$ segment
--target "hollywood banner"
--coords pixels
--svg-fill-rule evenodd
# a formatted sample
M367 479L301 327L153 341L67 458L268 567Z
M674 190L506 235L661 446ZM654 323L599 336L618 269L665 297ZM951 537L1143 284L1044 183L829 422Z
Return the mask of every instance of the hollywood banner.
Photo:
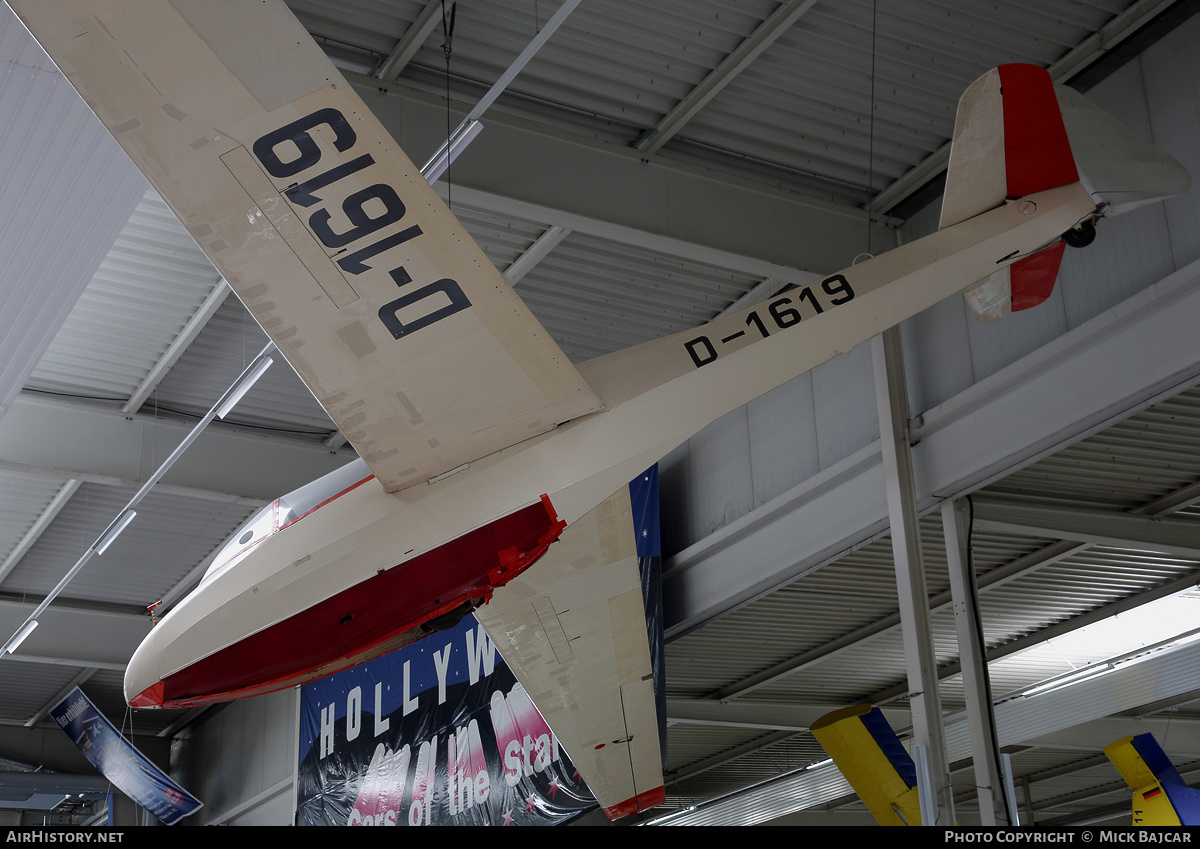
M467 615L459 625L373 661L303 686L301 704L297 825L550 825L564 823L595 807L595 801L558 742L476 619ZM662 618L658 590L658 496L656 467L638 478L630 487L650 626L650 643L657 691L661 694ZM665 741L664 711L660 708L660 732Z

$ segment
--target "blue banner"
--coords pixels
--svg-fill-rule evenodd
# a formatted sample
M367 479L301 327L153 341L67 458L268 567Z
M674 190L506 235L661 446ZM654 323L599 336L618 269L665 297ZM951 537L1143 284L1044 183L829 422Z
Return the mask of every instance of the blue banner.
M73 691L51 709L50 714L90 762L119 790L165 823L171 825L200 809L203 804L180 787L135 748L96 708L77 686Z
M473 616L468 616L457 626L368 663L303 686L301 703L297 825L548 825L568 821L596 804L546 724Z
M597 804L551 731L474 616L467 616L459 625L367 663L304 686L301 697L299 784L296 821L298 825L552 825L569 821ZM629 484L659 711L661 739L665 758L665 709L663 681L657 467L652 467Z

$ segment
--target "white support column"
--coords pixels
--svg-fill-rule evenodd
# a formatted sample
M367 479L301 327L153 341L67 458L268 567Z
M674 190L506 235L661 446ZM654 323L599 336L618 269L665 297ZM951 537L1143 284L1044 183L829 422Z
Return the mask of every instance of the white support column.
M898 327L893 327L871 341L888 507L905 653L915 746L926 746L930 782L936 798L928 800L936 809L936 818L924 825L949 825L955 822L944 739L936 663L929 623L928 596L921 553L910 449L907 433L907 395Z
M973 764L979 801L981 826L1009 826L1008 809L1004 802L1004 794L985 650L977 604L978 594L969 552L969 517L965 500L947 500L942 503L942 517L961 666L963 676Z

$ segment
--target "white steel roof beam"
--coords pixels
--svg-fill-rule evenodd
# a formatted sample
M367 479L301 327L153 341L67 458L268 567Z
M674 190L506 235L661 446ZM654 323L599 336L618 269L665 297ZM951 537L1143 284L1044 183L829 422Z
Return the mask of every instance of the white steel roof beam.
M611 222L625 230L659 235L694 245L711 246L730 254L761 259L777 266L827 272L846 266L862 249L865 213L859 209L666 158L647 159L643 153L623 145L557 129L495 111L489 112L487 128L454 163L454 204L474 205L466 193L470 189L591 220ZM445 142L445 100L398 84L380 89L379 79L346 73L376 116L414 161L421 161ZM872 244L894 244L894 233L877 223L872 230ZM576 228L570 221L526 215L525 220ZM467 112L472 104L458 103L453 108Z
M373 75L378 78L387 81L394 81L424 44L434 29L441 21L442 5L441 0L429 0L392 51Z
M455 201L492 213L540 222L563 230L563 237L575 232L650 251L666 256L683 258L734 271L773 279L780 287L789 283L803 285L819 277L818 273L671 237L628 226L608 220L581 215L456 184L453 190ZM444 199L447 192L443 184L434 187Z
M1200 584L1200 569L1186 574L1170 582L1122 599L1073 618L1065 620L988 650L987 657L989 663L1010 656L1044 642L1150 603L1188 590ZM880 702L894 698L904 693L904 686L895 686L872 694L867 701ZM962 672L959 660L939 666L939 676L943 680Z
M800 704L792 702L733 702L707 699L669 698L667 702L668 724L688 724L799 732L808 730L812 723L831 710L828 704ZM910 711L889 706L882 709L892 727L906 727L910 721Z
M979 530L1063 539L1103 546L1156 552L1200 561L1200 522L1179 518L1153 517L1076 507L1003 501L995 498L973 496L975 527Z
M50 471L59 476L114 485L138 485L174 447L190 429L187 423L132 415L80 404L21 394L0 422L0 467L26 472ZM247 503L270 501L342 466L355 455L349 451L339 453L319 444L222 429L207 431L161 485L195 497L218 496L221 500L250 499Z
M898 626L900 619L897 612L823 644L819 649L798 655L720 690L716 697L724 702L746 695L785 676L808 668ZM988 653L990 661L1012 654L1050 636L1069 631L1184 590L1200 581L1200 573L1192 573L1138 595L1126 598L1050 628L991 649ZM1059 541L991 570L977 580L979 591L1002 586L1040 569L1087 550L1092 544L1076 541ZM1133 511L1129 515L1162 517L1190 503L1200 489L1200 482L1179 489ZM952 592L945 590L929 597L930 612L935 615L953 603ZM956 662L940 670L943 678L958 672Z
M0 565L0 583L8 575L40 537L78 489L81 483L79 479L71 478L66 481L63 486L34 522L15 547Z
M121 409L126 413L138 411L167 373L196 338L223 304L232 290L227 282L221 278L207 297L163 354L150 370Z
M18 654L5 654L0 663L31 663L37 665L65 666L123 672L129 658L151 627L150 617L143 612L114 609L113 605L60 599L43 611L38 627ZM0 597L0 632L9 633L21 623L40 598L26 597L22 598ZM103 635L103 639L81 639L80 634Z
M571 233L570 229L557 225L551 225L504 271L502 275L509 284L515 287L519 282L559 244Z
M856 647L862 642L892 630L899 626L900 616L898 612L884 617L824 644L817 649L796 656L723 689L716 697L723 701L746 695L787 675L807 669L839 653ZM1065 557L1087 548L1085 544L1067 543L1056 543L989 572L980 578L980 589L1006 583L1034 570L1059 561ZM935 614L952 604L951 591L945 590L930 597L930 613ZM992 650L995 658L1007 653L1004 646Z
M643 134L633 146L647 153L654 153L668 141L701 109L815 4L816 0L790 0L777 8L768 18L693 89L652 128Z
M1001 746L1024 744L1072 727L1134 709L1151 702L1173 699L1195 690L1194 670L1200 662L1200 644L1194 643L1174 651L1158 654L1105 675L1055 690L998 704L995 708ZM840 775L832 767L828 770L798 770L773 782L767 794L759 786L728 796L675 820L672 824L691 825L758 822L830 803L846 794L847 784L829 780ZM946 730L951 760L967 757L969 752L967 723L962 716L948 721Z

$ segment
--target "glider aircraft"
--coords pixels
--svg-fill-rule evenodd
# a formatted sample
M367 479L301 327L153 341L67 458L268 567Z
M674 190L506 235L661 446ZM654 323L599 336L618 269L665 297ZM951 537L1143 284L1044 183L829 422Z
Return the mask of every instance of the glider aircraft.
M573 366L281 0L236 4L194 0L7 0L177 216L357 450L361 460L280 500L242 528L197 588L154 627L126 669L125 696L136 707L178 707L216 702L295 686L403 645L473 609L610 817L634 814L664 800L658 730L626 483L716 418L970 285L978 314L988 318L1044 300L1056 277L1063 241L1087 242L1095 220L1119 202L1142 202L1186 189L1187 174L1169 158L1066 91L1057 95L1044 69L1005 65L972 84L960 105L940 232L706 325ZM1112 168L1095 184L1077 170L1064 120L1092 136L1079 141L1103 160L1138 160L1139 170Z

